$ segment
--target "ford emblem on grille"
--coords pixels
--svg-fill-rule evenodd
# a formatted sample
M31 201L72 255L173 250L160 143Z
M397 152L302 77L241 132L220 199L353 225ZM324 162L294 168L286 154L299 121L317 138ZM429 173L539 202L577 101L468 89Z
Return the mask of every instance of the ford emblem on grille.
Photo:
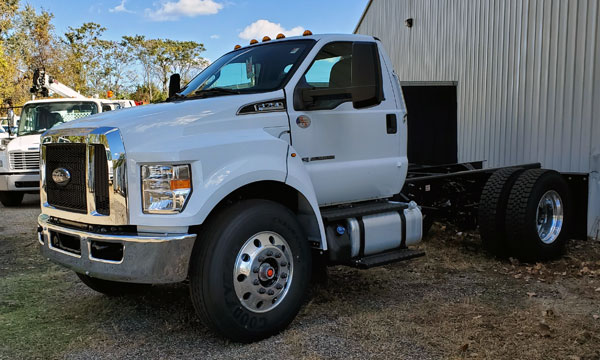
M67 169L63 168L56 168L52 173L52 180L58 185L62 186L66 186L69 182L71 178L70 172Z

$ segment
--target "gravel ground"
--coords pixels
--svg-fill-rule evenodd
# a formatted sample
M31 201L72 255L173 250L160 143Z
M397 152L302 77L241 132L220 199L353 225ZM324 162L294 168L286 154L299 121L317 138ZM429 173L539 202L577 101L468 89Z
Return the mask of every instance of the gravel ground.
M330 358L351 359L379 358L420 359L456 358L523 359L600 359L600 243L595 241L571 241L567 255L560 260L543 264L521 264L516 261L500 261L483 254L476 233L459 233L438 224L420 247L427 253L426 257L365 271L342 267L330 268L329 284L314 288L308 301L297 318L285 332L266 340L248 345L231 343L212 334L195 317L185 284L157 286L138 296L115 298L104 297L81 284L73 273L46 261L39 255L35 238L35 220L39 211L39 197L27 195L23 206L11 209L0 208L0 359L33 358L99 359L110 358L198 358L223 359L303 358L312 359Z

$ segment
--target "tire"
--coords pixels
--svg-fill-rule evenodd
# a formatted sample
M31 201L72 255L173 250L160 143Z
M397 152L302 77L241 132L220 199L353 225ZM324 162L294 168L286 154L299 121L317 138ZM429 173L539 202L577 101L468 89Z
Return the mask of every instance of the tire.
M508 238L508 243L511 255L525 262L534 262L554 259L562 255L569 236L568 232L570 205L568 184L557 171L538 169L532 169L524 172L518 177L510 193L506 214L506 231ZM560 221L556 221L543 217L544 213L551 215L555 214ZM538 221L543 222L540 226L542 230L538 230ZM552 204L558 204L557 208L552 208ZM543 229L555 229L550 232ZM544 206L540 207L542 198Z
M147 284L143 284L119 282L100 279L91 277L80 273L76 273L80 280L91 289L107 296L114 297L130 295L139 294L148 289L151 285Z
M297 314L307 293L311 275L311 255L308 241L294 214L287 208L275 202L264 200L244 200L226 209L208 221L195 244L190 264L190 295L197 314L207 327L225 337L238 342L250 342L266 338L279 332L288 326ZM268 274L263 271L265 264L274 264L275 276L267 283L260 276ZM241 265L247 266L249 276L245 277L240 276ZM252 246L258 238L260 247ZM290 259L289 263L282 261L277 259ZM245 251L252 255L245 258ZM284 250L283 241L288 245Z
M0 191L0 203L1 203L6 207L14 207L19 206L22 202L24 196L24 192L10 191Z
M479 203L478 216L479 229L483 247L487 251L495 256L503 258L508 255L508 244L506 243L505 218L507 204L511 189L519 175L526 170L519 168L504 168L494 172L487 181L482 191Z

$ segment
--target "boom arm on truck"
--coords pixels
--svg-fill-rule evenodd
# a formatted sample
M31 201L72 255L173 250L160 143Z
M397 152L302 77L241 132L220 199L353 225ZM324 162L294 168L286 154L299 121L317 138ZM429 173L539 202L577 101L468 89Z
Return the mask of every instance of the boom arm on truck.
M69 98L86 98L75 90L65 85L60 83L55 79L51 76L47 74L44 68L34 70L33 83L30 91L34 96L39 95L43 97L48 97L50 92L51 91L56 94L62 97Z

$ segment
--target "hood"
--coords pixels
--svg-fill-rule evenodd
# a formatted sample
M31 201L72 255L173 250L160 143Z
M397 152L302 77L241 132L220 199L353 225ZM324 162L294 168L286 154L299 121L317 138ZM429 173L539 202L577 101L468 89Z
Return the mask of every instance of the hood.
M10 141L7 146L7 152L20 151L39 151L40 139L40 134L31 135L19 136Z
M180 101L140 106L102 113L76 120L57 126L52 129L115 127L119 128L127 148L131 149L131 145L142 143L159 144L174 141L184 136L192 136L200 133L226 131L230 131L238 125L230 122L238 119L247 115L238 116L237 111L243 106L257 102L284 98L283 90L273 92L256 94L220 96L202 99ZM257 121L254 127L260 127L261 123ZM287 126L287 116L285 124Z

